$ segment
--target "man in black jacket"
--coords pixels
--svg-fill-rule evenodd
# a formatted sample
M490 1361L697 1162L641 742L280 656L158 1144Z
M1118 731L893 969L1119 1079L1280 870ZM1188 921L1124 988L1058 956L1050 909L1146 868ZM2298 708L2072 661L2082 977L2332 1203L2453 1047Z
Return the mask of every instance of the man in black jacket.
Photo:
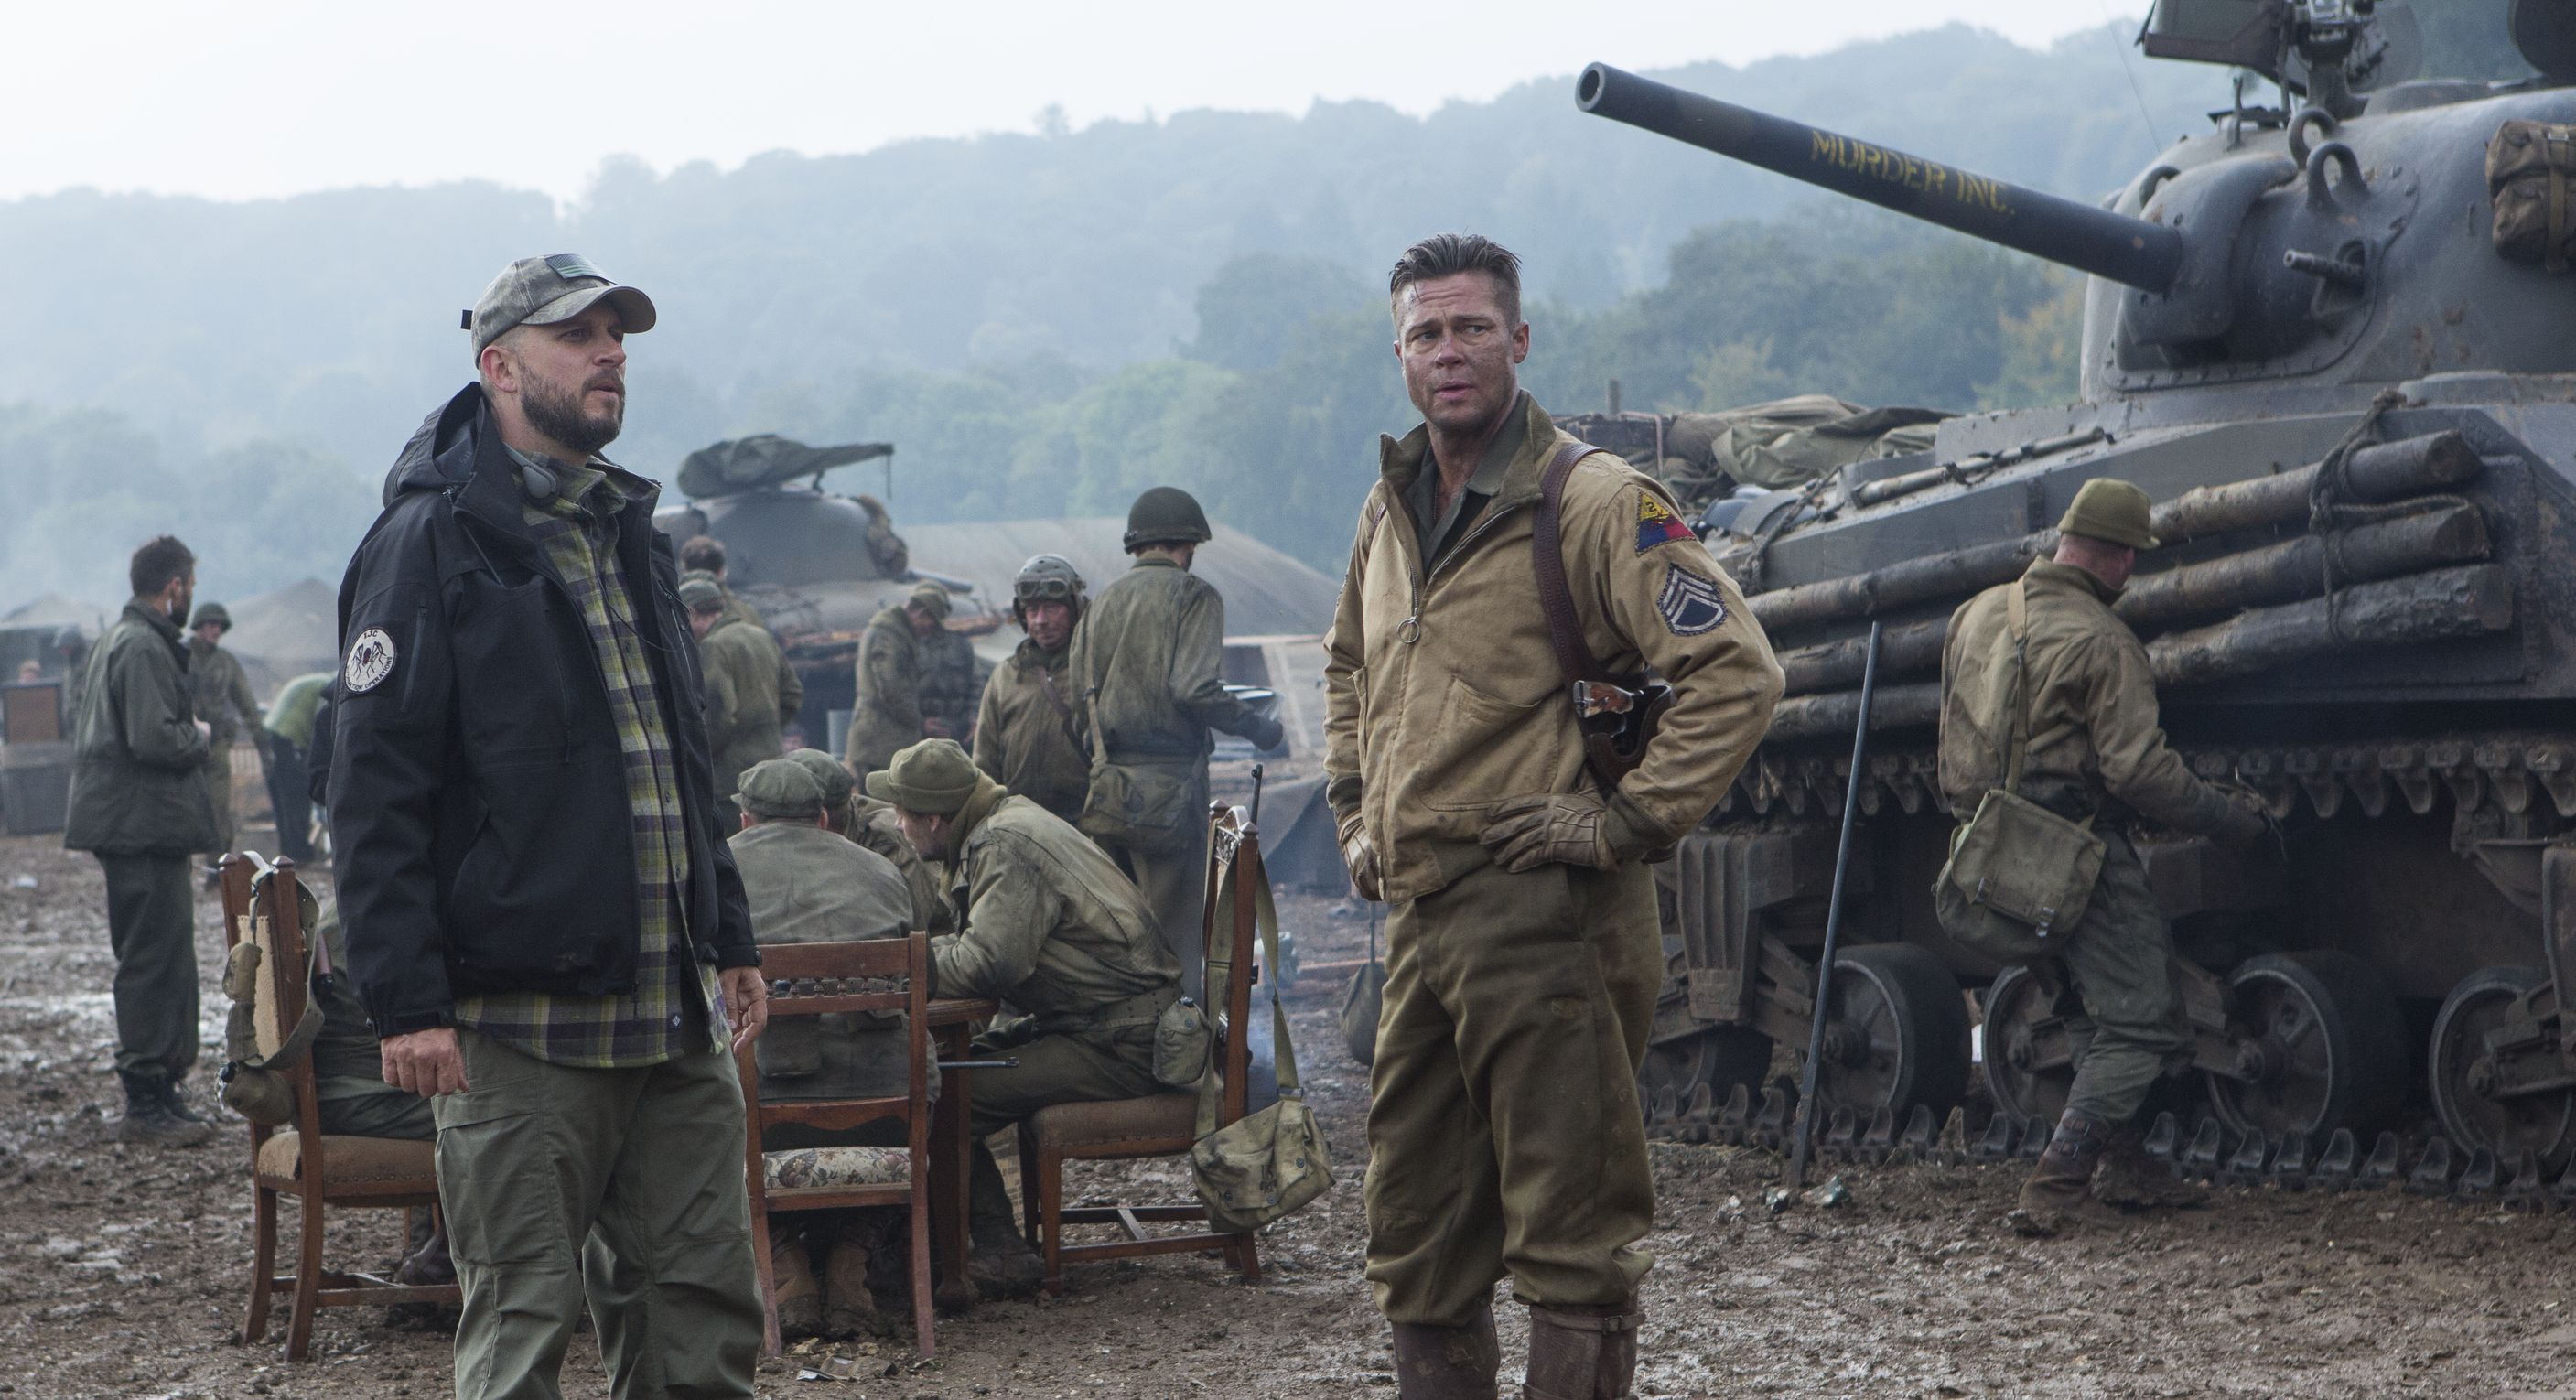
M334 706L329 805L347 946L390 1084L435 1099L442 1198L465 1305L455 1344L459 1399L556 1395L556 1371L586 1294L617 1395L749 1396L762 1327L742 1172L743 1102L727 1049L756 1037L767 1015L743 890L718 826L699 675L669 541L650 526L657 487L598 456L623 422L625 335L653 327L652 302L571 254L513 262L468 315L480 376L425 421L387 476L384 511L356 552L339 594L342 663Z

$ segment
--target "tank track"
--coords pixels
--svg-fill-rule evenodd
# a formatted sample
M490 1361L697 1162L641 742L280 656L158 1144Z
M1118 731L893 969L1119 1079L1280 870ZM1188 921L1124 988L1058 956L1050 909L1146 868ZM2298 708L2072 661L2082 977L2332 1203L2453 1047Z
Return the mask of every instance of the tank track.
M2488 1149L2464 1150L2446 1136L2382 1131L2366 1143L2349 1129L2338 1129L2319 1143L2300 1133L2273 1142L2259 1129L2240 1135L2206 1113L2186 1127L2176 1113L2159 1112L2146 1136L2147 1152L2180 1179L2221 1186L2271 1186L2284 1191L2390 1190L2531 1214L2576 1213L2576 1163L2552 1176L2528 1150L2507 1162ZM2013 1164L2037 1159L2053 1125L2000 1111L1972 1119L1970 1107L1956 1107L1938 1121L1928 1105L1917 1105L1902 1123L1885 1107L1863 1122L1845 1107L1816 1133L1814 1159L1837 1166ZM1757 1098L1750 1086L1737 1083L1722 1102L1704 1085L1695 1086L1687 1103L1666 1092L1645 1106L1647 1136L1656 1141L1748 1147L1785 1155L1796 1125L1796 1089L1784 1081L1765 1086Z
M2331 819L2348 805L2373 818L2395 810L2427 815L2446 794L2457 817L2547 815L2576 820L2576 745L2562 732L2489 731L2425 738L2266 747L2177 747L2204 779L2234 779L2260 792L2277 819L2303 807ZM1716 809L1715 818L1838 816L1852 767L1847 757L1766 750L1758 753ZM1872 754L1859 804L1864 815L1949 811L1939 790L1934 752L1929 747L1904 747Z

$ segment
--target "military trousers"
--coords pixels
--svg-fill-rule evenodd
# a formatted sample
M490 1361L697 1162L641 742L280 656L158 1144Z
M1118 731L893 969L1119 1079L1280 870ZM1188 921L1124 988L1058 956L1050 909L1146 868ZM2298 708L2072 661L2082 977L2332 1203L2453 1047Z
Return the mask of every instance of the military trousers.
M455 1391L460 1400L554 1400L562 1357L586 1298L617 1397L750 1397L763 1330L744 1173L744 1102L732 1056L704 1050L640 1068L586 1069L553 1065L472 1031L459 1031L469 1089L436 1099L438 1179L464 1305L455 1341Z
M974 1048L979 1057L1016 1057L1016 1068L974 1072L969 1129L973 1139L971 1168L978 1188L970 1205L986 1228L1012 1227L998 1171L985 1140L991 1134L1055 1104L1136 1098L1166 1091L1151 1071L1153 1027L1144 1026L1097 1034L1044 1034L1028 1039L1007 1035L977 1039Z
M1637 1244L1652 1228L1655 1203L1634 1079L1642 1063L1663 965L1652 872L1637 864L1601 871L1551 864L1519 875L1488 865L1394 908L1387 926L1387 969L1367 1123L1367 1274L1378 1308L1392 1323L1459 1326L1490 1301L1493 1283L1508 1274L1518 1300L1550 1307L1623 1305L1652 1262Z
M429 1141L435 1138L436 1120L432 1101L388 1084L351 1075L316 1074L317 1107L324 1134Z
M1182 995L1204 1000L1206 866L1208 858L1207 812L1210 785L1206 760L1191 760L1195 775L1182 824L1183 838L1177 849L1152 854L1103 842L1103 846L1135 883L1155 918L1166 943L1180 966Z
M131 1078L176 1083L193 1067L199 1051L199 972L195 951L194 898L189 854L188 853L98 854L106 884L110 944L117 964L112 987L118 1039L115 1068Z
M2194 1043L2175 975L2171 932L2149 889L2142 861L2125 835L2105 831L2106 854L2090 905L2054 961L2080 1002L2081 1012L2065 1017L2076 1052L2076 1070L2067 1107L2118 1125L2134 1116L2159 1077L2187 1063Z
M216 845L207 855L216 862L235 849L237 822L233 788L232 741L212 741L203 772L209 790L217 824L218 838Z
M275 819L279 854L302 865L315 859L310 837L312 808L309 792L309 768L307 752L288 738L274 734L267 736L263 757L263 772Z

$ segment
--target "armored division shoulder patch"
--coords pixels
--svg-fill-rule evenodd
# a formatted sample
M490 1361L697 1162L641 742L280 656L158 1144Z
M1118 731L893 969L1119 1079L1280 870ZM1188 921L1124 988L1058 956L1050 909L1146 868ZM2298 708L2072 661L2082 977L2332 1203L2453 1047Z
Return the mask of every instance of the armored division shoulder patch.
M1640 487L1638 491L1638 515L1635 552L1642 554L1655 547L1676 541L1696 538L1692 530L1650 490Z
M1715 630L1726 618L1722 589L1716 582L1678 565L1672 565L1659 597L1658 610L1672 632L1681 636L1695 636Z
M389 678L395 668L396 652L389 635L381 628L368 628L360 633L350 647L344 666L344 687L349 694L361 694L372 690Z

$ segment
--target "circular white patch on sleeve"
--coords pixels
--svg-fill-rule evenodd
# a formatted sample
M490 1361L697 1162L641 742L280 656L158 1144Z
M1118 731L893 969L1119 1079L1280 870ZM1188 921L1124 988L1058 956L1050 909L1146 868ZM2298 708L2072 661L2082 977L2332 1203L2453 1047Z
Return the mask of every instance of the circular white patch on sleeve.
M396 651L389 635L382 628L369 628L360 633L350 647L344 667L344 685L347 693L358 694L372 690L389 678L395 668Z

